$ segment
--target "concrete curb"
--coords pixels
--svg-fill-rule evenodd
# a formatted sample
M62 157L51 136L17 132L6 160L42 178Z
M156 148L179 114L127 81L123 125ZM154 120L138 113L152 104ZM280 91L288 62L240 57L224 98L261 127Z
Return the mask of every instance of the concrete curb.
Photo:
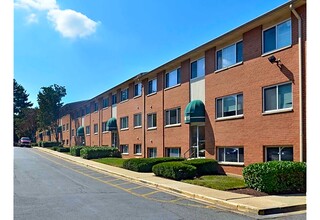
M266 215L283 213L306 210L306 204L296 205L290 205L283 207L261 208L256 207L248 205L241 204L226 200L211 197L207 196L186 191L162 184L157 183L147 180L136 177L124 175L95 165L100 163L92 161L69 155L43 148L35 147L35 148L39 149L44 152L57 157L67 160L92 168L105 172L130 180L150 185L157 188L166 190L181 194L182 195L187 197L196 199L210 204L237 211L249 213L259 215Z

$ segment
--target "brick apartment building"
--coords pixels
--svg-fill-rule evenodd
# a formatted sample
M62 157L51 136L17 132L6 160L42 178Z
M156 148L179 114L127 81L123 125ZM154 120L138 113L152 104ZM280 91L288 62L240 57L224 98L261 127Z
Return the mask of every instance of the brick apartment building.
M306 75L305 65L306 35L306 1L298 0L289 2L259 17L148 72L141 73L89 100L66 104L61 111L59 138L67 146L83 145L90 146L115 146L119 148L124 158L177 156L191 158L212 158L217 159L226 173L241 174L244 166L253 163L274 160L306 161L306 155L305 81ZM54 134L42 132L37 135L38 140L54 140Z

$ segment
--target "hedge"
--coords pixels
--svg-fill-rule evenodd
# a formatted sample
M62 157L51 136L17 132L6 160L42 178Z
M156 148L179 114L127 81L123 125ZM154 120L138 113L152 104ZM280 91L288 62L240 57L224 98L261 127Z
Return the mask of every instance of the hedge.
M79 158L80 154L80 150L85 147L83 146L73 146L75 147L71 147L70 152L71 155L74 156L78 156Z
M212 159L193 159L189 160L183 161L183 163L194 166L197 168L196 173L197 176L210 175L214 174L218 174L218 164L216 160Z
M112 147L85 147L80 150L80 156L85 159L95 159L109 157L121 157L121 153L119 152L118 148Z
M186 164L182 162L163 162L165 163L160 163L154 166L153 166L152 170L155 175L167 178L176 180L189 179L193 179L196 175L196 167Z
M244 180L247 186L256 190L264 192L271 194L294 193L302 193L306 192L306 162L278 161L270 161L272 162L259 163L251 164L243 169L243 174Z
M61 152L70 152L70 148L62 147L58 147L56 151Z
M184 158L166 157L162 158L133 158L125 160L123 164L123 168L134 171L139 172L152 172L152 167L157 164L165 162L174 161L181 161L185 160Z
M48 147L61 146L61 143L59 142L45 141L41 141L39 146L42 147Z

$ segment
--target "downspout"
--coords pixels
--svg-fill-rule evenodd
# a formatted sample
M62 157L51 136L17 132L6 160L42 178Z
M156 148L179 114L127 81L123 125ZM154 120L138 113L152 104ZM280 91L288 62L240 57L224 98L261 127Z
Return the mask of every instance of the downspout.
M298 20L298 41L299 59L299 116L300 120L299 123L300 132L299 130L300 136L300 162L303 162L303 121L302 104L303 106L302 99L302 44L302 39L301 41L302 35L302 25L301 18L294 8L293 7L291 3L290 5L290 9L295 16Z

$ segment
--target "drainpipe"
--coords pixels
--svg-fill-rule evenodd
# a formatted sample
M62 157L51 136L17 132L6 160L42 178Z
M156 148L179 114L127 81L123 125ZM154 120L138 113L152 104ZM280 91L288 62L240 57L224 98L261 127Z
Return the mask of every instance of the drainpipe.
M299 114L300 122L299 126L300 130L300 162L303 162L303 130L302 128L303 124L303 120L302 115L303 117L302 111L303 107L302 109L303 102L302 104L302 44L302 39L301 41L302 35L302 25L301 18L294 8L293 7L291 3L290 5L290 9L295 16L298 20L298 40L299 58Z

